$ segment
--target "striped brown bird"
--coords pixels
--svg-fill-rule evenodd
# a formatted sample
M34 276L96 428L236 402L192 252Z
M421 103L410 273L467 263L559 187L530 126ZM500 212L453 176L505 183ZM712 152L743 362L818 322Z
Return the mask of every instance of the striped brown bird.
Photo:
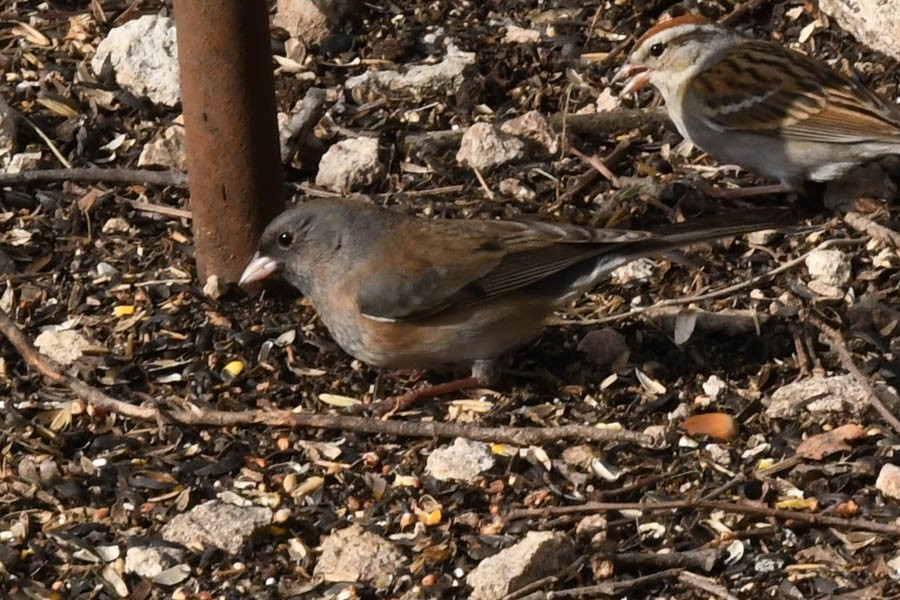
M821 62L772 42L750 39L726 27L689 15L661 22L643 35L614 79L628 79L622 94L632 93L651 83L663 96L669 116L682 135L723 163L733 163L794 190L801 190L806 181L821 182L840 178L857 164L883 155L900 153L900 109L854 81Z

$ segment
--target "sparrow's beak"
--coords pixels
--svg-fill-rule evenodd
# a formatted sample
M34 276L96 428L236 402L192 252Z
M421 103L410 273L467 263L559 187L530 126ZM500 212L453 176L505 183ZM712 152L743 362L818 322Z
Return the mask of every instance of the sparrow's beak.
M274 273L280 270L281 266L278 261L267 256L262 255L258 252L256 252L244 270L239 280L238 284L242 286L265 279Z
M643 66L626 63L620 68L611 81L611 84L627 78L630 78L622 90L619 95L624 97L632 94L647 86L650 82L650 74L647 68Z

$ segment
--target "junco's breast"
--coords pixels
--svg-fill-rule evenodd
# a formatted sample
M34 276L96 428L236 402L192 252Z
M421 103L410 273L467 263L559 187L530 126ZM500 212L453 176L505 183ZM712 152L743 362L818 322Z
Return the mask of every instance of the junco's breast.
M553 310L553 304L545 298L534 298L520 293L492 301L440 312L434 315L393 321L377 320L361 315L349 290L355 287L349 278L327 297L311 299L320 317L334 339L345 351L362 361L385 368L407 368L426 369L458 364L470 364L474 361L494 358L511 349L526 343L538 336L545 320Z

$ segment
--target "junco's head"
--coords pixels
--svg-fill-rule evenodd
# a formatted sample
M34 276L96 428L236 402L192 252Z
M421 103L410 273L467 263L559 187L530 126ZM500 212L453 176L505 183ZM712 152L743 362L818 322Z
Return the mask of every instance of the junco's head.
M278 272L308 298L338 344L351 355L371 364L394 368L432 368L450 364L480 364L538 336L544 319L561 304L588 290L612 270L632 260L696 242L777 226L783 215L770 210L730 213L727 218L671 228L667 233L597 229L549 222L428 219L416 218L354 198L311 200L283 213L268 225L259 243L259 248L242 275L240 284L262 280Z

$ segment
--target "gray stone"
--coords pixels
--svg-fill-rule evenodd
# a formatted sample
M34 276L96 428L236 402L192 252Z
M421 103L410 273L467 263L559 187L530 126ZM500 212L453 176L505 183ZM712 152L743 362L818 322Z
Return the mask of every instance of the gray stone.
M314 569L314 575L323 577L326 582L362 582L373 586L378 589L385 589L395 580L405 559L392 543L372 533L366 532L360 525L354 525L334 532L322 542L321 555Z
M559 152L559 137L554 131L545 117L538 111L532 110L520 116L504 122L501 126L501 132L526 140L550 155Z
M127 549L125 560L125 572L139 576L152 579L164 571L184 561L184 551L178 548L162 546L134 546Z
M331 146L320 160L315 184L337 192L344 193L360 190L372 184L385 174L385 169L378 155L378 140L374 138L360 137L343 140Z
M119 86L137 96L149 98L153 102L173 106L178 103L180 96L178 60L174 19L153 15L144 15L111 30L105 39L101 41L91 62L92 69L99 74L102 70L105 62L109 60Z
M524 157L525 145L520 139L504 133L494 126L488 123L476 123L469 128L463 136L456 157L457 162L462 165L483 170L487 170L506 163L522 159Z
M427 472L440 481L456 480L461 481L469 481L477 475L493 467L494 459L487 444L469 440L465 438L456 438L452 445L442 447L434 450L428 457L426 467Z
M497 600L522 588L532 582L560 572L575 559L575 545L568 536L558 532L532 532L528 533L522 541L484 560L467 576L466 581L473 589L470 600Z
M272 19L273 26L285 29L291 37L298 38L307 46L318 44L323 40L340 21L343 15L347 13L355 3L351 0L276 0L276 12Z
M91 344L80 332L72 330L61 330L49 329L40 333L35 340L34 343L41 353L63 366L67 366L73 363L82 356L84 348Z
M766 413L770 418L792 418L802 412L817 413L823 412L844 415L849 418L859 417L869 406L867 393L851 375L837 375L828 377L816 376L787 384L774 392L771 397Z
M819 0L819 9L835 18L842 28L851 33L857 40L873 49L884 53L896 59L900 59L900 3L895 0Z
M409 68L403 73L389 70L381 71L370 71L361 75L348 78L344 86L352 92L357 100L362 99L371 91L388 91L418 97L427 93L439 93L448 94L455 93L464 78L464 69L475 62L476 56L475 52L464 52L450 44L443 60L439 63L427 65L417 65Z
M138 159L138 167L160 167L182 171L186 171L185 158L185 136L184 127L180 125L173 125L168 127L161 133L145 145Z
M186 513L174 516L162 529L163 540L179 543L196 550L200 550L208 544L222 549L231 554L235 554L256 529L270 523L272 519L272 511L263 507L241 507L213 500L197 506Z
M812 251L804 260L811 279L820 281L831 286L842 287L850 281L852 273L850 258L840 250L830 249Z

